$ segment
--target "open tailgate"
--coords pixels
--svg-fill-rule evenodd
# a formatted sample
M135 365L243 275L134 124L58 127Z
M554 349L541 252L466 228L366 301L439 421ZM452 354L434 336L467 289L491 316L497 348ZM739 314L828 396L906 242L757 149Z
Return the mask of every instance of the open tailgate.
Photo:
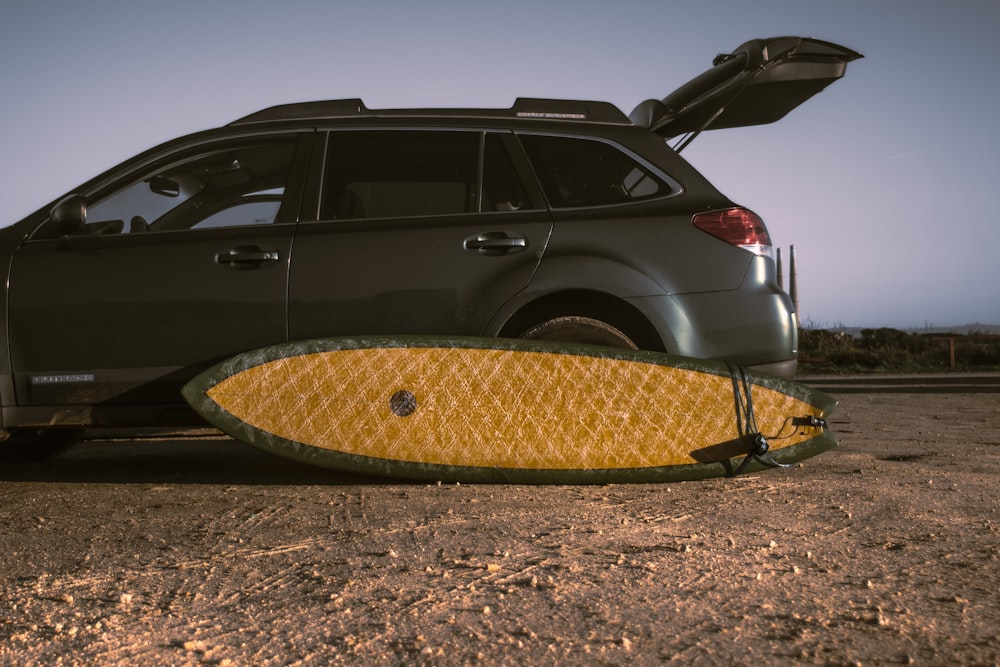
M776 37L748 41L731 53L716 56L712 68L682 86L661 100L650 99L639 104L629 116L634 124L647 127L666 138L708 130L765 124L776 121L844 75L847 63L863 55L840 45L811 38L795 37Z

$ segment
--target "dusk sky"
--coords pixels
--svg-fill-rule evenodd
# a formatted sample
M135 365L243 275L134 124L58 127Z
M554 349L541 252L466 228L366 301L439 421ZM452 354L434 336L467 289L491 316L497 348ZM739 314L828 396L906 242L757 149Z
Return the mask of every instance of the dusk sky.
M704 133L682 154L727 195L762 215L778 247L796 246L801 321L808 326L946 326L970 323L1000 324L1000 128L1000 76L994 68L1000 9L999 0L890 0L713 2L689 1L548 2L544 0L387 2L176 0L171 2L10 0L0 10L0 80L4 121L0 127L0 225L10 224L130 155L177 136L223 124L261 108L285 102L361 97L369 107L509 107L517 96L607 100L629 113L639 101L664 95L710 66L712 58L752 38L785 35L811 36L848 46L866 57L848 65L846 77L774 125Z

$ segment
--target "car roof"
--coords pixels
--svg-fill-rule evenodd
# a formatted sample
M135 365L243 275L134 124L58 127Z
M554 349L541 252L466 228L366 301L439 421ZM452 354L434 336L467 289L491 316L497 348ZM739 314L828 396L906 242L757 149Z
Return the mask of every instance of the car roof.
M346 99L287 104L270 107L233 121L229 126L239 126L286 121L323 121L339 119L376 118L419 118L524 120L543 120L574 123L632 125L632 121L619 109L611 103L595 101L518 98L509 109L369 109L360 98Z
M336 120L412 119L480 122L484 119L503 122L534 121L573 124L628 126L646 129L668 139L684 134L689 136L674 149L680 150L701 131L764 124L776 121L844 75L847 63L862 57L860 53L834 43L807 37L786 36L749 40L730 53L716 56L711 69L694 78L662 99L650 99L640 103L628 117L612 103L596 101L520 98L508 109L417 108L413 109L370 109L358 98L286 104L270 107L233 121L230 128L265 124L298 124Z

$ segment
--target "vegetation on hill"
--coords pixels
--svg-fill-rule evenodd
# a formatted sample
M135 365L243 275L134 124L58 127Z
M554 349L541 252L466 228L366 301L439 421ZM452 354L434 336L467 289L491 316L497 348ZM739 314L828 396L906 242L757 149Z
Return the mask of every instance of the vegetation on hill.
M1000 370L1000 336L971 331L965 334L939 333L910 333L890 328L861 329L856 335L841 331L805 328L799 330L799 362L801 374L862 373L904 373ZM952 366L951 344L954 340L954 366Z

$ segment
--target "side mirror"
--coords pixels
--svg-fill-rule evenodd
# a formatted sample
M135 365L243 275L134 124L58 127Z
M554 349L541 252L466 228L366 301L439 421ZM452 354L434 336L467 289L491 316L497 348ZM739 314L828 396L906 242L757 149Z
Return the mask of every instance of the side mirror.
M55 204L50 213L50 218L56 229L56 236L70 234L79 231L85 225L87 216L87 199L83 195L71 194Z
M151 191L157 194L169 197L178 197L181 191L179 183L169 178L162 176L153 176L148 182Z

